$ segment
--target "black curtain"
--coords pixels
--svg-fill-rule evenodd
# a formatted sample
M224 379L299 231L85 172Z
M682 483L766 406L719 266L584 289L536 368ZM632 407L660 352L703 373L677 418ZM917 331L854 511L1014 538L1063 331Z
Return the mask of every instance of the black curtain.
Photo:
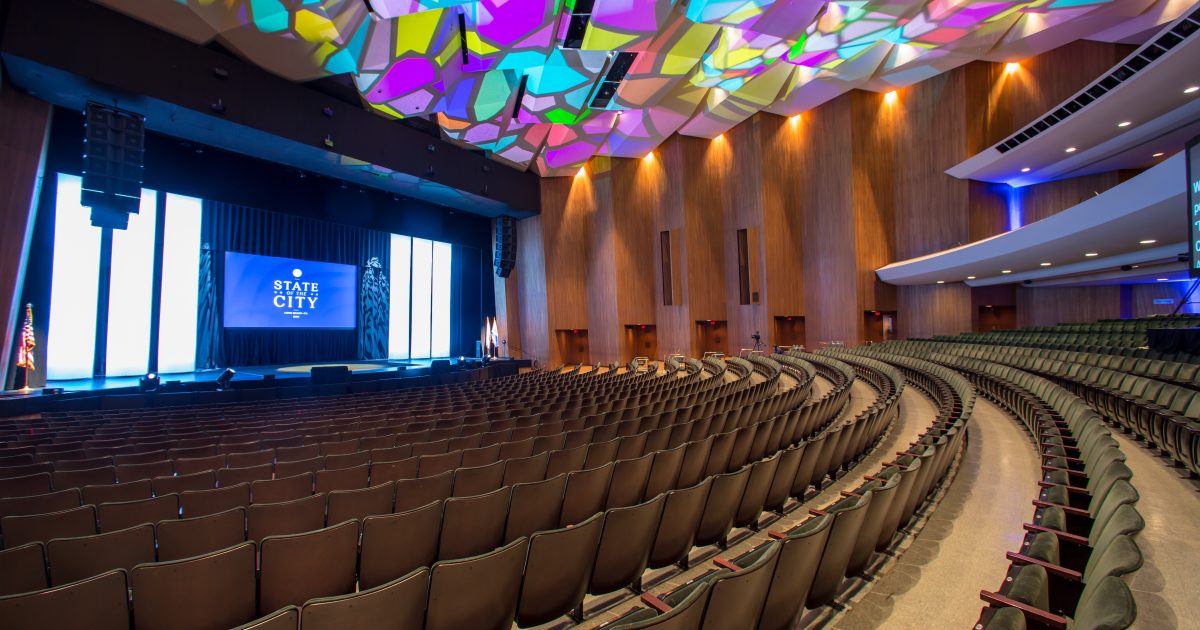
M387 281L383 276L389 268L390 235L384 232L218 202L204 200L197 361L198 368L289 364L294 363L386 358L387 349ZM224 256L227 251L354 265L359 268L362 279L359 300L359 328L355 330L244 330L223 328Z

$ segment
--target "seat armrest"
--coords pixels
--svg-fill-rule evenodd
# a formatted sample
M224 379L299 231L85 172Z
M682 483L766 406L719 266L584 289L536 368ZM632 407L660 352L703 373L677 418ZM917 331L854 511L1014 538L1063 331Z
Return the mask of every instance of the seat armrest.
M1024 555L1019 553L1011 552L1007 552L1006 557L1013 563L1022 565L1031 564L1037 565L1043 567L1049 573L1065 579L1077 582L1082 582L1082 575L1080 572Z
M1087 510L1070 506L1057 504L1050 502L1038 500L1033 500L1032 503L1037 508L1045 508L1056 507L1062 510L1067 514L1088 518L1092 516Z
M1066 630L1068 623L1067 619L1018 601L1006 597L1000 594L986 591L980 591L980 598L993 607L1011 607L1020 610L1024 616L1046 626L1060 630Z
M735 572L743 570L741 569L743 568L727 560L718 557L713 559L713 563L717 566Z
M661 614L669 612L673 608L657 597L649 593L643 593L641 596L641 601L645 604L657 610Z
M1056 535L1061 540L1084 546L1088 546L1088 539L1082 536L1048 528L1030 523L1023 524L1023 528L1027 531L1035 533L1048 532Z

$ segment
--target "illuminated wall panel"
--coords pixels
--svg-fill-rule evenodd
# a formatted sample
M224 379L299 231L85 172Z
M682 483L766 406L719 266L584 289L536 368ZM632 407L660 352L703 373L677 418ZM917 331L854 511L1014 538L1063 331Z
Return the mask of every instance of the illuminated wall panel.
M411 358L416 359L430 358L431 349L431 320L430 316L432 304L432 270L433 242L424 239L412 238L412 282L411 301L412 305L411 332Z
M158 349L158 371L162 373L189 372L195 370L202 208L202 200L195 198L168 194L166 200L166 213L163 227L163 250Z
M85 378L93 376L101 230L90 224L90 210L80 205L81 177L59 174L56 200L51 300L47 338L47 378L51 380Z
M156 212L157 195L154 191L143 189L138 214L129 214L128 229L113 231L107 347L105 370L107 376L128 376L145 374L147 370L150 344L152 294L153 290L154 246L157 219Z
M410 358L410 303L411 281L412 238L392 233L391 237L389 278L390 284L389 332L389 359L397 360Z
M451 256L452 248L450 244L441 242L434 242L432 256L432 293L431 316L431 357L447 357L450 353L450 320Z

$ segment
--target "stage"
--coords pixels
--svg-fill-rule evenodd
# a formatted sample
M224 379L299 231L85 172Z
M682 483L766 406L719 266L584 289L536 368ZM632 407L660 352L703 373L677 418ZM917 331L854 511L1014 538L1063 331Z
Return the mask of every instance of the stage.
M403 372L405 377L427 375L432 359L420 360L388 361L360 361L281 365L232 367L236 373L232 381L236 383L273 379L280 381L291 379L310 379L310 368L320 367L346 366L352 374L378 374ZM54 380L46 382L45 389L62 389L63 393L84 392L98 392L138 388L140 376L121 377L96 377L88 379ZM225 368L159 375L162 384L165 388L180 384L215 382ZM20 395L20 392L5 392L6 395ZM450 360L453 365L459 362L456 357Z

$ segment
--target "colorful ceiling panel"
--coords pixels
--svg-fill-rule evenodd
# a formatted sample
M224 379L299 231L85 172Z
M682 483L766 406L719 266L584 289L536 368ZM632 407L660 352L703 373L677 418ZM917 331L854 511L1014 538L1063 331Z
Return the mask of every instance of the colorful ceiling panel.
M94 0L199 43L213 40L269 70L296 81L345 74L352 78L365 105L387 116L434 118L450 141L486 151L500 162L547 176L572 175L592 156L640 157L674 133L712 138L760 111L793 116L853 89L888 90L912 84L976 59L1010 61L1117 27L1126 20L1164 13L1150 22L1166 23L1168 15L1157 8L1164 0L462 0Z

